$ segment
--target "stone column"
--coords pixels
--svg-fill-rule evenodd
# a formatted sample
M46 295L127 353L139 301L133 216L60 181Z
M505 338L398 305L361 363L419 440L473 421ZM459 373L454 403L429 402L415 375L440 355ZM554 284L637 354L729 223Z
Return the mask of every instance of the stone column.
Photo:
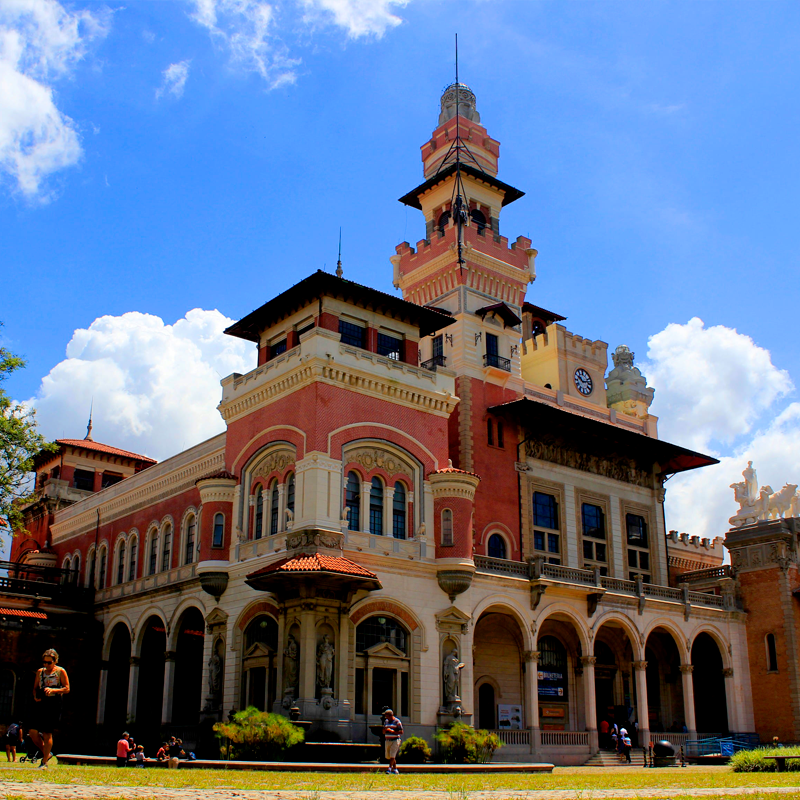
M526 723L530 733L530 743L531 751L534 755L540 751L539 707L538 698L538 665L539 651L526 651L524 654L525 662L524 685L525 713Z
M139 681L139 672L140 658L134 656L129 659L130 668L129 671L129 686L128 693L127 716L128 720L135 721L137 712L138 685Z
M738 710L735 703L735 689L733 681L734 676L734 672L733 668L723 668L722 673L724 684L726 702L726 706L729 731L736 732L736 725L738 718Z
M282 483L277 486L278 494L278 520L277 529L278 533L284 532L286 529L286 485Z
M298 690L300 698L308 702L313 702L316 694L316 640L315 613L313 605L308 603L308 607L304 606L301 612L300 619L301 632L299 645L300 653L299 685Z
M473 643L474 625L468 627L468 632L462 635L458 644L460 657L465 666L461 671L460 682L461 707L465 715L472 715L465 720L470 725L477 718L474 699L474 666Z
M365 481L361 483L360 512L361 517L360 524L361 531L365 532L369 532L370 528L369 521L369 512L370 500L371 482Z
M171 723L172 709L172 701L174 689L175 671L176 651L166 651L164 655L165 662L164 673L164 681L162 701L162 712L161 719L162 725Z
M386 536L393 537L393 506L394 488L387 485L384 489L384 506L383 521L384 535Z
M285 609L279 614L278 625L278 649L276 655L276 682L275 697L273 708L273 713L282 713L282 703L284 695L284 670L285 650L288 643L287 636L286 613Z
M589 740L590 750L592 754L598 751L599 747L598 739L595 680L595 666L597 659L593 656L581 656L580 662L584 669L583 678L585 705L586 726L589 733Z
M681 664L680 669L682 680L685 725L689 733L689 738L695 740L697 736L694 695L693 686L693 672L694 666L691 664Z
M100 663L100 671L98 691L98 698L96 719L96 723L101 726L104 722L108 680L109 661L103 659Z
M636 689L637 710L637 719L639 727L638 738L640 747L644 747L648 745L650 740L649 717L649 708L647 692L646 673L648 661L633 661L632 664Z
M347 702L348 686L349 658L349 632L350 620L344 613L340 618L339 629L339 639L336 650L335 657L335 682L338 683L338 690L336 695L340 705Z

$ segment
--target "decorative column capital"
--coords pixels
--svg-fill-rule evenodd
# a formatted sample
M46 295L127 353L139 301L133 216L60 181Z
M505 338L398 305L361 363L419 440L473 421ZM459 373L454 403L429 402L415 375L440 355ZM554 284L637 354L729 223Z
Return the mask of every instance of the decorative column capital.
M634 670L638 670L645 671L648 665L648 661L644 660L640 661L632 661L631 663Z
M597 662L597 658L594 656L580 656L580 662L582 666L589 666L593 667Z
M138 667L141 661L140 657L133 656L129 658L129 665L133 667Z
M173 662L177 660L177 652L168 650L164 654L164 658L165 662Z
M693 673L694 665L690 664L681 664L679 668L681 673L685 674L689 674Z
M103 671L107 671L110 667L110 661L106 660L101 660L99 666L100 670Z
M540 652L535 650L528 650L524 652L524 660L527 662L538 663Z
M733 677L734 673L734 672L733 668L724 668L722 671L723 676L727 678L732 677Z

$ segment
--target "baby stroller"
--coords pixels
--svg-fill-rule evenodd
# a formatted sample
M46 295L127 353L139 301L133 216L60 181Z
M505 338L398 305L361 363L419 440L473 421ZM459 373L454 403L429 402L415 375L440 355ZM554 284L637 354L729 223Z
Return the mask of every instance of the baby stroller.
M25 735L26 754L21 755L19 759L20 763L29 763L34 764L41 760L42 754L33 742L29 735Z

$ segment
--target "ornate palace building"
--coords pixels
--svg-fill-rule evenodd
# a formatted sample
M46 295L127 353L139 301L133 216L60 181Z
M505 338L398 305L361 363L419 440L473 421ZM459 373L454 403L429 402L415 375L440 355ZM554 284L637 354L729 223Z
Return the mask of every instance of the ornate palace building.
M315 737L377 742L370 729L386 705L398 712L408 733L432 738L435 728L455 719L498 731L507 744L497 758L582 764L598 750L598 725L603 718L625 722L642 743L666 730L697 734L754 731L745 622L729 573L692 583L693 575L719 565L719 544L668 537L664 522L664 482L675 473L714 464L714 459L660 440L649 407L653 396L626 346L616 347L610 372L606 343L569 332L561 315L540 307L529 295L537 252L523 235L510 242L501 232L501 210L524 194L497 178L499 145L481 124L473 93L464 84L447 87L437 128L422 147L423 182L400 200L421 212L426 234L414 247L402 242L392 257L393 281L403 298L316 271L230 327L226 333L252 342L259 352L256 369L224 378L219 408L227 430L157 465L118 458L124 480L106 486L104 463L81 462L94 491L53 513L37 548L52 553L64 581L95 589L93 611L99 626L97 668L72 677L93 684L97 722L116 734L126 725L142 738L161 726L182 731L186 741L203 740L203 726L249 704L283 713L296 707ZM43 462L38 477L40 490L78 475ZM680 585L670 586L669 570L683 573Z

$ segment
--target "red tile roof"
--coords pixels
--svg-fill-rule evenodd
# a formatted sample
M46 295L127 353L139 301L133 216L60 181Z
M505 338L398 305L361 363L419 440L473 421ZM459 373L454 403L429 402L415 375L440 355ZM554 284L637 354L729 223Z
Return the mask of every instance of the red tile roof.
M47 616L44 612L32 611L21 609L6 608L0 607L0 616L13 616L46 620Z
M480 476L476 473L463 470L453 467L452 460L449 458L447 467L436 470L428 474L460 474L471 475L480 478Z
M86 439L58 439L56 444L81 448L101 453L142 461L151 464L157 463L155 460L143 455L138 454Z
M318 553L313 555L301 554L275 562L247 576L247 578L274 573L307 572L330 572L377 580L377 575L358 564L346 558L339 556L332 556Z

